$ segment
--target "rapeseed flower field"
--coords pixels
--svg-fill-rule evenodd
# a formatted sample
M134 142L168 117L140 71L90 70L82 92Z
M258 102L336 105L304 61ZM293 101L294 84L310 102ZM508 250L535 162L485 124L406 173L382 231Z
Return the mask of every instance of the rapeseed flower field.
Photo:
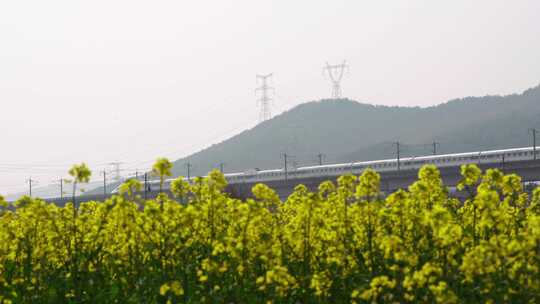
M226 179L215 170L205 178L195 178L191 184L179 177L172 185L173 198L161 193L156 199L144 201L137 193L141 185L133 179L122 186L120 194L102 202L70 203L63 207L35 198L23 197L11 208L2 200L0 219L0 303L540 303L540 188L528 193L523 189L520 177L492 169L482 172L474 165L464 165L462 169L463 178L458 188L469 194L465 201L450 197L435 166L425 166L419 171L418 180L408 188L383 197L379 191L380 177L374 170L366 170L361 176L343 175L334 183L329 181L321 184L315 193L300 184L286 201L281 201L273 190L260 183L253 188L253 198L242 201L225 195ZM89 171L82 166L72 172L82 182L89 177Z

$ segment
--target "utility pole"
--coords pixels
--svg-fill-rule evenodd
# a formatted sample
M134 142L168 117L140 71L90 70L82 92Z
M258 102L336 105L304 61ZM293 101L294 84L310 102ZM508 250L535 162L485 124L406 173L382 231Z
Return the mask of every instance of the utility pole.
M260 107L259 122L265 121L271 118L270 102L272 101L272 97L268 94L270 90L274 95L276 90L268 85L268 80L272 77L272 73L265 75L256 75L256 80L258 85L260 82L260 86L255 89L255 93L261 92L260 98L256 101Z
M186 165L187 169L187 176L188 182L190 181L190 177L191 167L192 167L191 163L188 162Z
M36 180L34 180L30 177L27 181L29 185L29 196L32 197L32 187L34 182L36 182Z
M147 198L147 193L148 189L147 184L147 174L145 171L144 176L144 197L146 201Z
M58 182L60 187L60 198L63 199L63 181L65 181L61 178L57 179L59 180L53 180L53 184L54 183Z
M437 155L437 146L438 146L441 144L435 141L434 140L432 144L433 146L433 151L432 149L433 155Z
M287 163L287 157L288 157L287 153L284 153L282 154L284 158L284 170L285 176L285 180L286 182L288 178L287 174L288 176Z
M535 160L537 159L536 150L536 136L537 130L535 128L531 128L530 127L529 132L532 133L533 141L533 160Z
M60 183L60 198L63 199L63 180L61 177L59 181Z
M106 171L104 170L102 171L103 177L103 193L105 197L107 193L106 180Z
M321 153L320 153L316 156L318 157L319 165L320 166L322 166L323 162L323 160L322 162L323 158L325 155Z
M60 199L63 199L63 181L65 181L61 178L57 179L59 180L52 180L52 183L56 184L57 182L60 187Z
M327 73L332 83L332 99L337 99L341 98L342 93L341 86L341 81L343 77L345 69L348 69L349 66L346 63L346 61L343 61L343 63L336 65L330 65L326 62L326 67L324 67L323 71Z
M397 162L397 168L399 172L400 170L400 145L399 141L397 141L393 144L396 146Z

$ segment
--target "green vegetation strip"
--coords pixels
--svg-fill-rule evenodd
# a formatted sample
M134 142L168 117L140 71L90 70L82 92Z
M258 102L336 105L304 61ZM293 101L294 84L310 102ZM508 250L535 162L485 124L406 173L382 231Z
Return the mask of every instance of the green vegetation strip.
M420 302L455 303L540 303L540 189L526 194L519 177L491 169L483 173L474 165L462 166L463 178L458 188L470 194L464 202L450 197L437 168L428 165L420 170L418 180L406 190L400 190L384 198L379 193L380 178L376 172L367 169L360 177L349 175L341 176L337 183L323 182L315 194L300 185L286 201L282 202L273 190L260 183L253 188L254 199L242 201L228 197L223 191L226 181L219 172L211 172L206 179L197 178L191 185L179 178L172 185L173 199L163 194L156 199L145 201L134 193L142 186L134 179L122 186L120 194L102 202L83 203L77 208L71 203L63 207L26 197L19 200L13 210L3 207L0 217L0 303L328 303L416 303ZM91 172L82 164L71 170L75 185L88 180ZM153 170L161 179L171 173L168 161L160 159Z

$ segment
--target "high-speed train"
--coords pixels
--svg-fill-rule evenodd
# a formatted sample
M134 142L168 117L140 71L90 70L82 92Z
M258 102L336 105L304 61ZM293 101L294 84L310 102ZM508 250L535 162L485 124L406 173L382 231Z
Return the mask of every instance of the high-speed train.
M286 172L284 168L264 170L253 169L242 172L224 174L229 184L265 182L278 180L315 177L323 177L334 178L348 173L359 174L367 168L371 168L379 172L394 171L401 170L417 169L427 164L433 164L439 167L449 167L472 163L479 164L502 164L506 162L513 162L517 161L530 160L534 158L534 153L539 154L537 150L532 147L508 149L437 155L408 157L399 159L391 159L334 164L288 168ZM147 187L150 191L159 189L159 180L152 180L147 182ZM165 190L169 189L171 182L175 179L165 179L163 188ZM118 188L115 188L112 193L117 193Z

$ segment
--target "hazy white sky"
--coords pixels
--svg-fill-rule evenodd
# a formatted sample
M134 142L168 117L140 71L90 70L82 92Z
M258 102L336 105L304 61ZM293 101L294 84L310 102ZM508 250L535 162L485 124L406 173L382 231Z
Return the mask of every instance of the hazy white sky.
M459 96L516 93L540 83L540 0L469 0L435 1L431 0L371 1L350 0L196 1L77 0L26 1L0 1L0 193L8 193L27 188L25 181L30 175L44 185L63 175L73 162L87 161L97 176L111 161L122 161L127 173L147 167L155 157L164 156L176 159L254 125L258 117L254 94L255 74L273 72L276 97L273 113L279 113L300 103L330 96L330 82L321 75L324 62L337 63L346 59L350 65L350 72L343 81L344 96L364 102L389 105L433 105Z

